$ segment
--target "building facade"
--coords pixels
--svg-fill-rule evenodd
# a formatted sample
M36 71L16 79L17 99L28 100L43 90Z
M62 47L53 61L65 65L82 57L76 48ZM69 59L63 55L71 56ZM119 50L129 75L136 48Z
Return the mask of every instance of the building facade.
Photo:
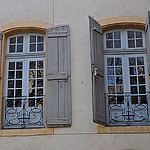
M21 149L70 150L78 149L85 150L149 150L150 142L150 111L149 86L150 38L149 27L150 23L149 8L150 2L141 0L125 1L114 0L108 1L97 0L93 1L89 0L74 1L64 0L45 0L41 1L37 0L23 1L14 0L10 1L6 0L1 2L0 29L0 41L1 45L0 56L0 105L1 109L0 118L0 149L7 150Z

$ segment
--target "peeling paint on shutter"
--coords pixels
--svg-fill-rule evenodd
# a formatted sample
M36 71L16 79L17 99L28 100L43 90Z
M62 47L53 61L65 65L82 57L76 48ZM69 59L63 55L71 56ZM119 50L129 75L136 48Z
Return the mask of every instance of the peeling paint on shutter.
M71 101L70 74L70 58L69 33L69 25L59 25L47 29L47 126L50 127L60 127L71 126Z
M106 104L105 100L104 81L104 75L103 60L102 43L102 29L99 23L91 17L89 16L90 35L90 42L91 60L92 80L92 94L93 112L93 120L96 124L97 123L105 125L106 123L106 107L105 109Z

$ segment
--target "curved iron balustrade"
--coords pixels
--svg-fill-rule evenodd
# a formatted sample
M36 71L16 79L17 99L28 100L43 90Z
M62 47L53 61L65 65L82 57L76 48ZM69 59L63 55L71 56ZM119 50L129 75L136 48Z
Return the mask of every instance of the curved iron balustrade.
M150 111L148 106L149 104L149 93L139 94L123 93L125 94L106 94L106 99L108 104L107 108L108 116L108 124L124 124L129 125L139 123L144 123L149 122L149 111Z
M4 128L31 128L40 127L44 127L44 115L43 111L44 107L44 102L45 96L38 96L34 97L13 97L7 98L9 97L3 97L4 110L3 127Z

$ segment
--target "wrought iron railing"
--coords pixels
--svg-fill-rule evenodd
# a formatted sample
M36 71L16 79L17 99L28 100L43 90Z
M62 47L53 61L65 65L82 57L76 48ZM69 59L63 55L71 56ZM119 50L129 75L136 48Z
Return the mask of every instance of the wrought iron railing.
M4 110L3 121L3 128L31 128L40 127L44 127L44 101L45 97L43 96L38 96L34 97L13 97L7 98L9 97L3 97Z
M128 125L145 123L149 122L149 106L148 108L149 102L149 93L139 94L123 93L125 94L106 94L107 105L107 109L108 117L107 115L108 124L123 124Z

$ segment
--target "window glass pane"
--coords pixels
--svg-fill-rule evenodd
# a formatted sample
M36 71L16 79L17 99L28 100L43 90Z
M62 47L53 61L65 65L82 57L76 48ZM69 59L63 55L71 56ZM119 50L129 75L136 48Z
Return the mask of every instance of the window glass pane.
M37 87L43 87L43 79L38 79L37 82Z
M106 43L106 48L113 48L113 40L107 40Z
M134 31L127 31L128 35L128 39L133 38L134 38Z
M15 107L21 107L21 99L15 99Z
M37 107L42 106L43 106L43 99L41 98L37 98L37 106L36 104Z
M121 48L121 40L115 40L114 43L114 48Z
M13 101L15 100L11 99L7 99L7 107L13 107Z
M106 34L106 39L113 39L113 33L111 32Z
M23 69L23 62L17 62L16 65L16 69Z
M137 39L136 42L136 47L143 47L143 40L141 39Z
M107 58L107 66L114 66L114 58Z
M34 69L33 71L29 71L29 78L35 78L36 72Z
M14 82L15 81L12 80L8 81L8 88L14 88Z
M116 78L116 84L123 84L123 76L119 76L117 77Z
M37 61L37 69L42 69L43 67L43 61Z
M142 67L138 67L138 74L141 75L141 74L145 74L144 66L140 66Z
M130 75L136 75L136 67L130 67Z
M16 80L16 88L22 88L22 80Z
M137 86L131 86L131 94L137 94L138 93L137 90Z
M130 58L129 59L129 66L137 65L136 64L136 58L134 57Z
M138 78L139 84L145 84L145 76L139 76Z
M14 79L15 75L14 77L15 74L15 71L9 71L8 74L8 79Z
M114 39L120 39L120 31L116 31L118 32L114 32Z
M137 57L137 65L144 65L144 58L142 57Z
M116 67L115 69L116 75L122 75L122 67Z
M36 36L30 36L30 43L35 43L36 41Z
M17 79L22 78L22 71L16 71L16 77Z
M22 89L16 89L15 93L15 97L21 97L22 95Z
M35 105L35 99L34 98L30 98L29 101L29 107L34 107Z
M41 44L37 44L37 51L43 51L43 43Z
M132 104L138 104L138 96L131 96L131 100Z
M23 36L18 36L17 39L17 43L23 43Z
M117 88L117 93L119 94L123 94L123 86L119 86L115 87Z
M124 96L117 96L117 104L124 104Z
M37 42L44 42L44 37L40 36L37 36Z
M36 50L36 44L30 44L30 52L35 52Z
M108 78L108 85L115 85L115 78L110 76Z
M14 38L10 38L10 44L15 44L16 42L16 37L12 37Z
M121 66L122 64L122 59L120 58L115 58L115 65L117 66Z
M15 62L9 62L9 70L15 70Z
M128 48L135 48L135 41L133 40L128 40Z
M145 94L146 92L146 87L144 86L139 86L139 93L141 94Z
M43 78L43 70L37 70L37 78Z
M108 86L108 93L111 94L115 94L115 86Z
M114 67L107 67L107 75L114 75Z
M36 61L30 61L30 62L29 66L30 64L29 69L36 69Z
M140 32L136 31L136 38L142 38L142 32Z
M110 104L116 104L116 97L114 96L110 96L108 97L109 103Z
M137 84L137 77L135 76L131 76L130 79L130 83L131 85L136 84Z
M17 52L23 52L23 45L17 45Z
M147 104L147 102L146 95L141 95L139 96L140 102L140 104Z
M14 53L15 51L15 45L10 45L9 48L9 53Z
M31 88L35 87L35 81L36 80L32 79L30 80L29 81L29 88Z
M8 97L14 97L14 90L8 90Z
M37 96L43 96L43 89L39 88L41 89L37 89Z
M29 89L29 97L34 97L35 95L35 89Z

